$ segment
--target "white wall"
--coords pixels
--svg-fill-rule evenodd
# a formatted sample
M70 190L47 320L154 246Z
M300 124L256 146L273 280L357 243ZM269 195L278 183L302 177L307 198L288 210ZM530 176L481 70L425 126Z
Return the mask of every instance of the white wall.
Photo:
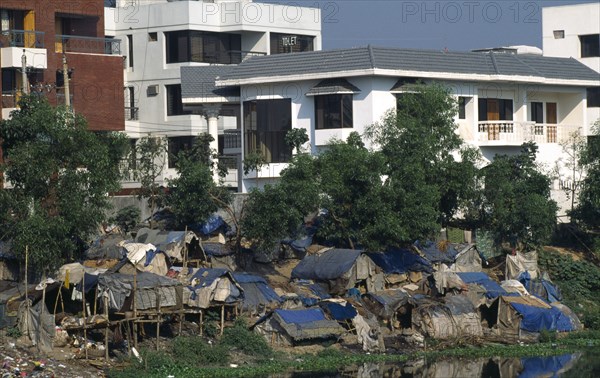
M583 4L549 7L544 7L542 11L542 23L543 53L545 56L566 57L572 57L580 61L600 73L600 57L590 58L581 58L579 35L600 34L600 3L591 3L589 4ZM564 39L555 39L554 34L554 30L564 30Z

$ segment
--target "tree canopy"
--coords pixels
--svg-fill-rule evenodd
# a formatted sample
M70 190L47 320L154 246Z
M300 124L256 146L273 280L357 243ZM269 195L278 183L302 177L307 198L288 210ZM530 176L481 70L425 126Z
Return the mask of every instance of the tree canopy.
M600 120L597 120L594 126L592 135L589 136L583 152L580 157L580 163L584 168L586 172L585 176L582 182L577 205L571 214L574 219L587 229L596 230L600 230Z
M65 261L73 259L79 250L78 243L87 239L106 218L106 211L110 208L107 193L120 189L120 177L119 164L127 149L127 140L123 134L110 132L89 132L84 117L72 113L64 107L53 107L43 98L33 95L21 98L20 109L13 112L10 119L2 121L0 129L4 158L2 164L6 188L0 197L0 210L4 232L2 240L12 240L12 250L23 259L27 246L33 267L39 272L57 267Z
M497 155L492 163L481 170L481 176L484 184L481 214L482 227L492 233L496 244L507 242L514 244L521 243L530 247L536 247L541 245L550 238L556 223L557 203L550 198L550 177L539 170L535 162L537 147L534 143L530 142L522 145L521 153L516 155Z

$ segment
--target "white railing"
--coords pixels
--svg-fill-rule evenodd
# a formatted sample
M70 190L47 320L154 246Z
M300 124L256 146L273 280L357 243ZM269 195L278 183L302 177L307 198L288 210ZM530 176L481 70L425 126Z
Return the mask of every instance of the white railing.
M497 121L479 121L478 126L477 141L481 143L488 143L492 145L519 145L525 142L533 141L538 144L553 143L560 143L568 138L570 134L579 130L582 126L574 125L552 124L537 124L533 122Z

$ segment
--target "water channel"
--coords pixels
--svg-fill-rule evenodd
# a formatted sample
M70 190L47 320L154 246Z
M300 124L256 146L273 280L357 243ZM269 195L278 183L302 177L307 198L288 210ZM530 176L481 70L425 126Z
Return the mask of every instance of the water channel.
M310 377L329 378L346 377L369 378L465 378L546 378L554 377L571 378L593 378L600 377L600 350L588 350L580 352L553 356L536 357L506 358L495 357L489 358L455 358L431 360L431 361L423 359L401 363L384 362L380 363L367 363L357 366L346 366L340 368L334 373L294 372L272 376L272 378L301 378Z

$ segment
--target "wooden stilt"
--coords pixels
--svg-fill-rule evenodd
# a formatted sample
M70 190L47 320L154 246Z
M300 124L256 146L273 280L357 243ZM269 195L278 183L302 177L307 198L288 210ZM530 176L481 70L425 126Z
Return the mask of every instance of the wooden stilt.
M135 319L137 319L137 305L136 300L137 286L137 268L133 267L135 268L134 272L133 293L133 319L132 323L133 333L133 344L137 351L138 348L138 327L137 323Z
M221 308L221 314L220 331L220 335L223 335L224 328L225 314L225 305L222 305Z
M108 342L109 324L110 326L108 311L108 298L104 296L103 297L103 302L104 314L106 322L105 335L105 360L108 361L109 357Z
M82 283L82 304L83 324L84 344L85 356L86 361L88 358L87 338L86 315L86 308L85 287L85 273L83 274Z
M203 310L200 310L199 319L199 335L202 336L203 334Z
M158 288L156 288L156 303L157 307L156 332L156 349L158 352L159 348L159 344L160 326L161 317L160 298L160 294Z

